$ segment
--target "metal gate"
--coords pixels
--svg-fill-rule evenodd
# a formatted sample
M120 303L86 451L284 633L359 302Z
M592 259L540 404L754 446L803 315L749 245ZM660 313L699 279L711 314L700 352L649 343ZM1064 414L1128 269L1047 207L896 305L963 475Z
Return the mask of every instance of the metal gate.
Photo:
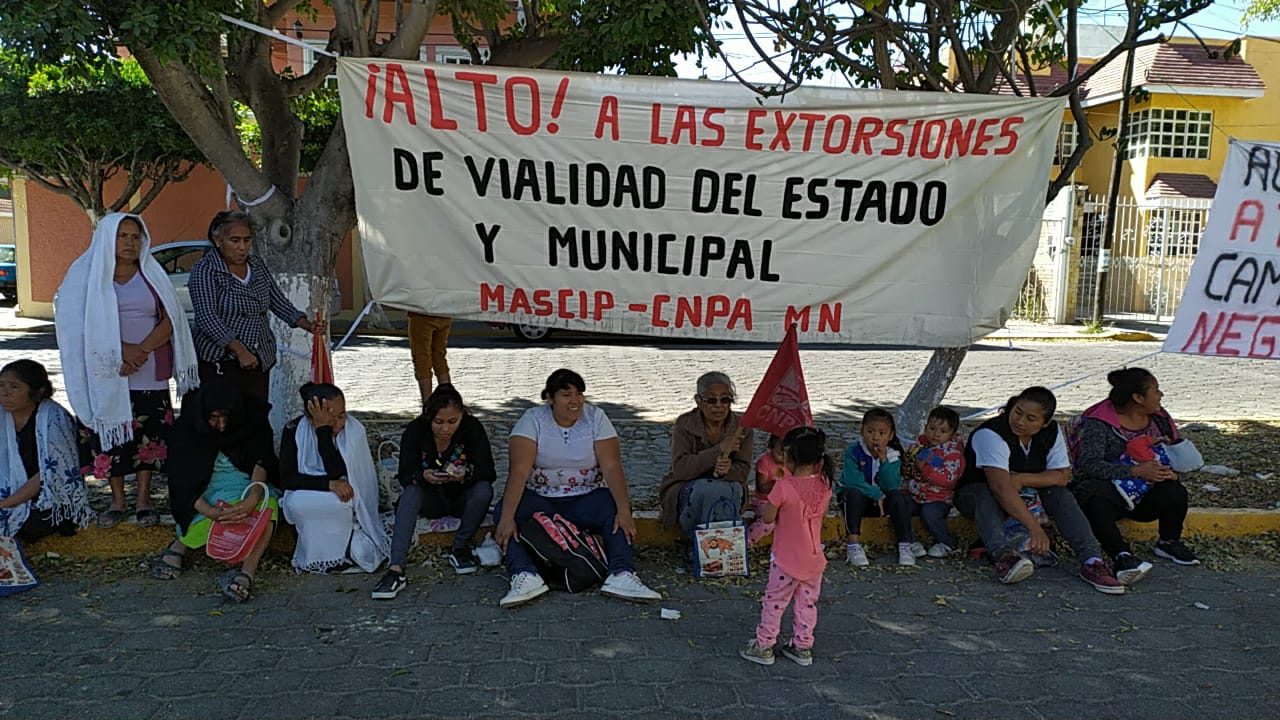
M1117 224L1112 246L1111 261L1103 307L1103 316L1113 320L1137 320L1170 323L1181 299L1203 231L1211 201L1203 199L1167 199L1153 205L1139 205L1134 199L1122 199L1117 206ZM1097 279L1097 266L1105 219L1104 199L1096 195L1086 201L1080 245L1076 319L1090 319L1093 314L1093 300Z

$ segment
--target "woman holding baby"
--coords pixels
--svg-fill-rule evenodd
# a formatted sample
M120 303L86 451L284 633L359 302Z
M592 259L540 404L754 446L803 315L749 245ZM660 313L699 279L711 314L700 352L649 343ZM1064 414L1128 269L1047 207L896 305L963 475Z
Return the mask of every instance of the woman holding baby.
M1178 453L1168 451L1180 444L1177 428L1161 404L1163 394L1155 377L1148 370L1134 367L1114 371L1107 375L1111 388L1107 399L1094 405L1072 422L1073 475L1070 485L1104 551L1112 558L1116 575L1125 585L1138 581L1151 569L1151 565L1134 557L1116 522L1125 517L1142 522L1158 522L1159 539L1153 553L1183 566L1200 563L1181 538L1188 507L1188 494L1174 468L1179 466ZM1129 488L1129 495L1116 487Z

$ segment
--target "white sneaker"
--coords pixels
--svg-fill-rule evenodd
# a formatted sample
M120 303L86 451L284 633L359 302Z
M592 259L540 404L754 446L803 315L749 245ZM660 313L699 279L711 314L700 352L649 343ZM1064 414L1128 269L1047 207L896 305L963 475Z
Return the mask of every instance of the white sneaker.
M910 550L915 558L921 558L926 556L927 552L922 543L917 541L910 544Z
M517 574L511 579L510 590L500 601L500 606L506 608L514 607L529 602L550 590L538 573L522 572Z
M604 583L601 589L602 593L618 598L635 602L656 602L662 599L662 595L643 584L635 573L630 571L624 571L617 573L611 574Z
M944 558L954 551L953 550L955 549L945 543L935 543L928 551L928 556L932 558Z
M900 544L898 546L898 565L912 567L916 566L916 556L913 551L911 544Z
M848 564L858 567L865 567L869 566L869 561L863 547L859 544L847 545L847 554L846 559Z

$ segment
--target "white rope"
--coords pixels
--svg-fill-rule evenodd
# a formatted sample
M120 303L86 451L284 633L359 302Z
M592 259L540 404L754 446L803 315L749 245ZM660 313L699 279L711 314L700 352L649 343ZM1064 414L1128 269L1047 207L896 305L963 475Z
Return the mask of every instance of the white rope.
M313 46L274 30L250 23L235 17L220 13L219 15L224 21L244 28L285 42L321 55L336 58L341 56L324 48Z
M347 332L338 343L333 346L331 350L336 351L342 348L361 323L364 318L370 311L374 304L371 300L363 309L349 328Z
M1108 372L1116 368L1125 367L1160 354L1164 350L1158 350L1107 368L1102 370L1093 372L1048 388L1049 390L1054 391L1073 385L1100 374ZM1004 408L1004 404L996 406L972 413L961 418L962 422L975 419Z

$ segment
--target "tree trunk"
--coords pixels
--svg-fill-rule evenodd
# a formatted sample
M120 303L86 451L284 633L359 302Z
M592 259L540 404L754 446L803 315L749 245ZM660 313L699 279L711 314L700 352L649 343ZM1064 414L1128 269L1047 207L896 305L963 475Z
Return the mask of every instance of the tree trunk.
M926 367L900 406L896 415L897 430L900 436L914 437L923 431L929 412L941 403L950 385L954 380L963 361L967 354L968 347L936 348Z

